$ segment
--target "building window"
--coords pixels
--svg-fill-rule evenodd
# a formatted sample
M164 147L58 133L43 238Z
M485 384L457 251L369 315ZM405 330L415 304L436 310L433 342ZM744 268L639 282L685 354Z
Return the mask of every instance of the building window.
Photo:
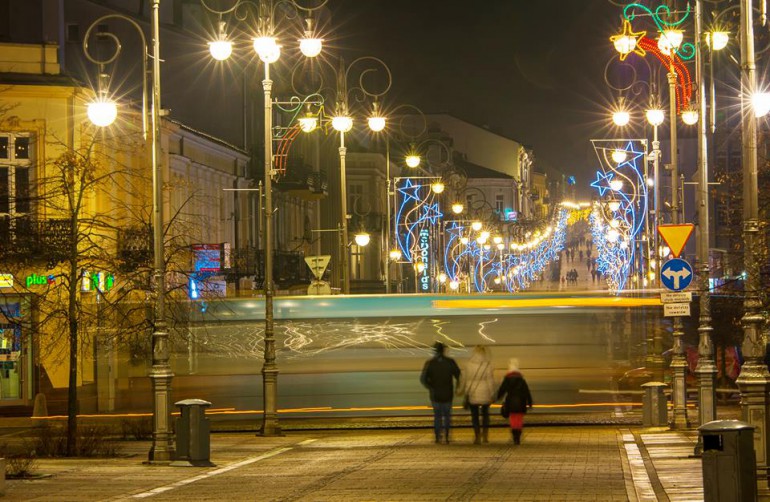
M359 183L350 184L349 189L347 196L347 206L348 213L354 213L361 208L358 207L363 196L363 185Z
M74 43L80 43L80 30L78 24L68 24L66 28L66 38L67 42Z
M496 194L495 199L495 209L498 214L503 214L504 208L504 195L502 194Z
M31 183L31 163L32 157L30 136L26 134L0 134L0 216L7 216L12 218L26 214L31 211L30 189Z

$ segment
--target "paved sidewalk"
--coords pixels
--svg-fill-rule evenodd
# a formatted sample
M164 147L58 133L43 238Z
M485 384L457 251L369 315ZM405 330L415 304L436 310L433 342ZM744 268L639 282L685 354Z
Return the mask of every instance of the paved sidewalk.
M690 458L696 439L696 433L614 426L544 426L526 428L521 446L512 446L507 428L492 428L489 444L472 445L470 428L455 429L451 445L434 445L431 429L302 431L275 438L256 437L253 433L224 433L211 435L213 468L186 468L142 465L149 448L149 442L120 442L122 457L111 459L40 459L35 470L50 477L30 481L8 480L5 500L64 501L120 500L147 500L352 501L371 500L590 501L703 500L699 459Z

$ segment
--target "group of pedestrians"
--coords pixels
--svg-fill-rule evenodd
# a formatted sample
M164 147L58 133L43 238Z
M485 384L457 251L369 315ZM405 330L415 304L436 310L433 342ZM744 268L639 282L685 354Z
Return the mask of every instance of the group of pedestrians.
M474 444L487 443L490 422L489 415L490 404L502 400L502 414L508 418L514 444L520 444L523 426L524 414L534 404L526 381L519 370L518 359L511 359L505 376L499 386L495 380L490 351L486 346L476 345L463 373L454 360L446 355L446 346L438 341L434 346L435 356L426 362L421 375L421 383L429 389L434 415L435 443L450 443L450 436L452 401L455 395L464 396L464 403L470 411L474 433Z

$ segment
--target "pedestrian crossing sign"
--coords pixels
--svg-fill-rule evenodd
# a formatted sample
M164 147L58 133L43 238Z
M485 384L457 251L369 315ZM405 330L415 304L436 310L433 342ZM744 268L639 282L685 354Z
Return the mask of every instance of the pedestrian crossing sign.
M678 258L682 252L694 228L693 224L687 223L689 224L672 224L658 225L658 232L664 240L669 248L674 258Z

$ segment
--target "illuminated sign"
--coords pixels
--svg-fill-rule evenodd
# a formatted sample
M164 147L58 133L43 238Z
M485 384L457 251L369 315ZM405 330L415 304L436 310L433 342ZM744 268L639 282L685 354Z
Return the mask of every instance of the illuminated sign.
M3 273L1 274L0 275L0 288L9 288L13 287L14 283L14 278L12 274L8 273Z
M420 255L424 268L419 278L419 290L422 292L430 292L431 288L430 265L431 267L430 258L430 237L428 228L422 228L419 233L419 241L418 239Z
M25 282L27 289L34 285L52 285L55 281L55 275L38 275L33 273L25 278Z
M505 213L505 221L509 221L513 222L518 220L518 215L517 211L508 209L506 209L504 215Z
M194 265L194 270L197 272L220 272L222 269L222 246L219 244L194 244L192 246Z
M114 286L114 274L104 272L90 273L84 270L81 285L81 292L88 292L98 290L102 292L110 291Z

